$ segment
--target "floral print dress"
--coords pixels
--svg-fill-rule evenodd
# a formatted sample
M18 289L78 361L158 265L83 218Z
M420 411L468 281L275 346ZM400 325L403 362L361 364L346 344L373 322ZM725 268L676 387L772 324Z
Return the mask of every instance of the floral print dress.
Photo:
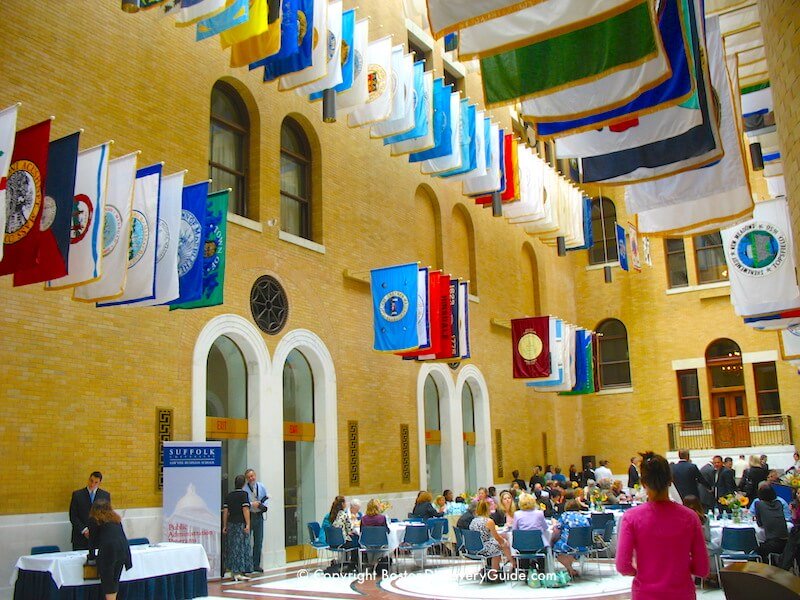
M559 524L561 531L560 539L553 544L553 550L557 553L565 553L576 550L583 552L587 550L586 546L580 547L573 547L569 545L569 532L571 528L578 527L590 527L591 523L589 517L577 511L566 511L561 516L559 520Z

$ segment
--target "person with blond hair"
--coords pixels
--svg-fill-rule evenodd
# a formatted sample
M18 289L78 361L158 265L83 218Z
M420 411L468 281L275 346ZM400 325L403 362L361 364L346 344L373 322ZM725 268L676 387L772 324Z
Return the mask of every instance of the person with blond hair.
M420 518L424 520L431 518L442 517L445 513L442 511L437 511L432 504L433 500L431 493L427 491L422 491L418 496L417 501L412 511L412 517Z
M379 501L373 498L368 501L366 512L361 519L361 532L366 527L383 527L388 534L389 530L386 517L381 512L381 506ZM378 552L368 551L367 554L369 564L373 566L382 552Z
M491 517L489 503L485 500L480 500L475 510L475 517L471 522L469 527L470 531L477 531L480 535L483 547L476 553L490 559L490 570L487 574L487 579L492 582L498 581L498 572L500 565L500 557L504 555L514 569L514 562L508 542L498 533L497 527Z
M516 507L514 494L508 490L503 490L499 496L499 507L490 515L498 527L511 526L513 523Z
M115 600L117 596L122 569L131 570L132 562L129 544L121 523L121 518L113 509L109 501L99 500L94 503L89 513L88 537L90 552L97 551L97 569L100 580L101 591L105 596L106 600Z

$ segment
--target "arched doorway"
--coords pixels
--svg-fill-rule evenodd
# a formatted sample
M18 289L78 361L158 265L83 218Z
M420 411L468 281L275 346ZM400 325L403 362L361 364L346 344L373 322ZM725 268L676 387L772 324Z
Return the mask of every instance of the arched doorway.
M725 338L721 338L709 344L705 355L709 384L714 440L715 447L720 448L750 446L749 418L747 416L747 407L742 356L741 349L735 341Z
M425 379L424 390L425 451L426 489L439 491L443 489L442 484L442 444L440 410L440 395L438 387L432 375L429 374Z
M474 453L476 487L490 484L493 480L493 472L491 422L488 387L481 371L472 363L461 368L456 382L456 392L462 400L462 419L465 424L464 437L468 438L466 427L466 418L464 403L464 399L467 394L472 398L472 413L474 444L469 450L465 446L464 462L464 471L467 476L467 472L471 467L467 452ZM476 490L468 485L467 490L472 491Z
M462 388L461 400L462 408L462 421L464 445L464 462L465 482L466 490L472 492L478 490L477 474L476 438L475 427L475 414L474 395L471 386L469 382L465 382Z

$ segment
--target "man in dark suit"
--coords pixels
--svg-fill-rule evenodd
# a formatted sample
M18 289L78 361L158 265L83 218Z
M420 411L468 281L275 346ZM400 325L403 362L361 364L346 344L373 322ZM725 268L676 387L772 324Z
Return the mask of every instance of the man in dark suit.
M104 501L110 503L110 493L99 488L103 476L98 470L89 475L87 486L72 493L69 511L70 521L72 525L72 542L73 550L83 550L89 548L88 537L89 514L92 504L99 501Z
M719 504L719 499L735 492L736 487L733 469L729 469L724 466L722 457L719 455L713 456L714 474L713 485L714 497L720 510L731 511L728 507Z
M710 491L709 483L702 475L698 467L689 460L689 451L680 449L679 454L679 461L671 465L671 469L674 483L677 490L682 500L687 496L691 495L700 499L700 487Z
M632 457L630 461L630 465L628 471L628 480L627 487L632 488L636 485L640 483L640 475L638 467L641 461L641 457Z
M699 486L700 497L701 503L706 511L713 509L716 503L713 493L713 484L715 473L713 463L710 461L700 468L700 473L708 484L705 486Z
M590 479L596 481L595 476L595 472L593 469L593 463L588 460L584 466L584 469L581 475L581 481L583 486L587 485Z

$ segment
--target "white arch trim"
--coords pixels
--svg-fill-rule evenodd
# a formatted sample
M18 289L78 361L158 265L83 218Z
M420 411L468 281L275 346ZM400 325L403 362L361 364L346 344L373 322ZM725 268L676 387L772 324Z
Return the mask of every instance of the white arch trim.
M329 509L331 500L339 493L338 452L337 384L333 359L324 342L313 332L303 329L288 331L275 349L269 387L275 399L269 411L269 419L264 419L264 434L260 450L263 464L269 465L269 470L264 472L263 478L270 495L270 505L275 508L269 511L266 525L264 545L267 564L271 566L285 564L284 487L283 432L283 370L288 355L294 350L301 352L309 362L314 382L315 440L314 447L315 515L322 515Z
M460 397L456 395L455 387L449 367L440 363L428 363L421 366L418 376L417 395L418 419L418 436L420 489L427 489L425 426L424 388L427 377L431 375L437 386L439 393L442 469L442 484L445 489L463 489L465 483L463 445L463 432Z
M475 411L477 479L480 485L489 485L493 480L493 469L491 435L491 419L488 386L482 373L475 365L470 364L463 367L459 372L455 386L456 396L459 400L459 408L464 385L469 384L473 394ZM464 472L463 465L460 472Z

